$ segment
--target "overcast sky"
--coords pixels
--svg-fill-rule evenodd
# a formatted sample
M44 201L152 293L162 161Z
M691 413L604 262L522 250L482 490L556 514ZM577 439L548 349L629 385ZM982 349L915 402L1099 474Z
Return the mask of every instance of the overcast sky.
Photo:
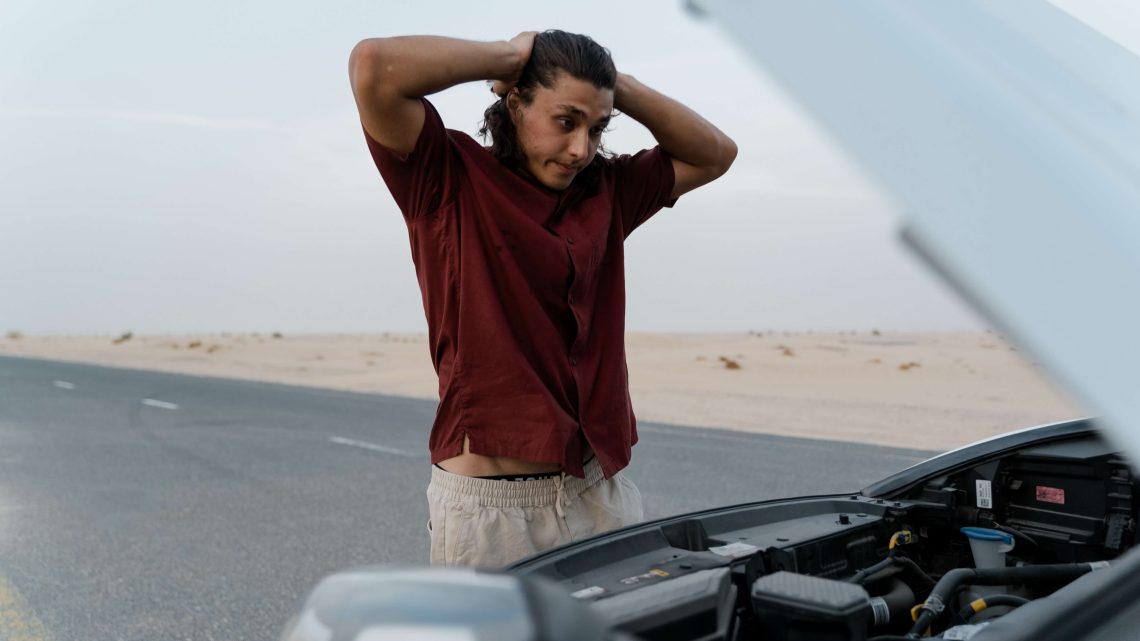
M363 37L427 33L486 40L508 38L521 30L555 27L589 34L611 50L619 68L687 104L726 131L740 146L739 158L728 176L683 198L630 237L627 252L629 329L691 331L790 329L831 330L980 328L983 324L897 242L900 214L769 78L711 25L694 19L676 2L405 2L358 2L106 0L102 2L8 0L0 5L0 332L77 333L220 331L423 331L425 326L403 221L368 156L346 77L347 52ZM1127 1L1066 0L1055 3L1140 52L1140 8ZM447 90L433 98L448 126L474 134L489 95L482 83ZM619 118L606 142L614 151L629 152L654 144L646 131L630 119Z

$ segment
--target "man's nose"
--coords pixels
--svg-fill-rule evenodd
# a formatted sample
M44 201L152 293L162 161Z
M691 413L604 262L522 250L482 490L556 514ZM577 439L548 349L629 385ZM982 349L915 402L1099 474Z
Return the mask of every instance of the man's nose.
M573 158L578 159L584 158L587 155L589 147L589 136L588 131L581 130L572 134L568 152Z

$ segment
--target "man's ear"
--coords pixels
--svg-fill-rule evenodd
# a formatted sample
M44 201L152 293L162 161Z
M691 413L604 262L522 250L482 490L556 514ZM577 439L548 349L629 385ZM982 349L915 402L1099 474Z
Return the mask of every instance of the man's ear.
M506 97L506 103L513 122L517 122L519 116L519 112L522 104L518 89L513 87L512 86Z

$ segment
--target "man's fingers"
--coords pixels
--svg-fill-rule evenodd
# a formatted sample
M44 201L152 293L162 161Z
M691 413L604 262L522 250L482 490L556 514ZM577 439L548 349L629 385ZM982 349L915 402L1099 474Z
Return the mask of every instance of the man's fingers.
M509 41L520 50L524 55L524 57L528 58L532 49L535 38L539 33L536 31L523 31Z
M518 78L530 57L532 51L535 38L539 33L535 31L526 31L518 34L509 41L512 46L516 48L520 55L520 65L514 77L508 80L499 80L489 81L490 89L496 96L505 97L517 82Z
M509 83L497 80L490 83L490 88L493 93L500 98L505 97L513 86L513 83Z

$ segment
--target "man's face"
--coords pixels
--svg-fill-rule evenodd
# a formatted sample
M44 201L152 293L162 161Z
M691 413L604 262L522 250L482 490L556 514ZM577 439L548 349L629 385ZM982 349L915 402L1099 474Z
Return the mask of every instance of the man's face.
M527 106L515 92L510 96L509 102L520 145L525 157L525 170L543 185L555 190L562 190L568 187L576 175L592 161L600 143L602 132L609 122L613 107L613 90L600 88L561 72L556 76L553 89L539 85L534 89L532 102Z

